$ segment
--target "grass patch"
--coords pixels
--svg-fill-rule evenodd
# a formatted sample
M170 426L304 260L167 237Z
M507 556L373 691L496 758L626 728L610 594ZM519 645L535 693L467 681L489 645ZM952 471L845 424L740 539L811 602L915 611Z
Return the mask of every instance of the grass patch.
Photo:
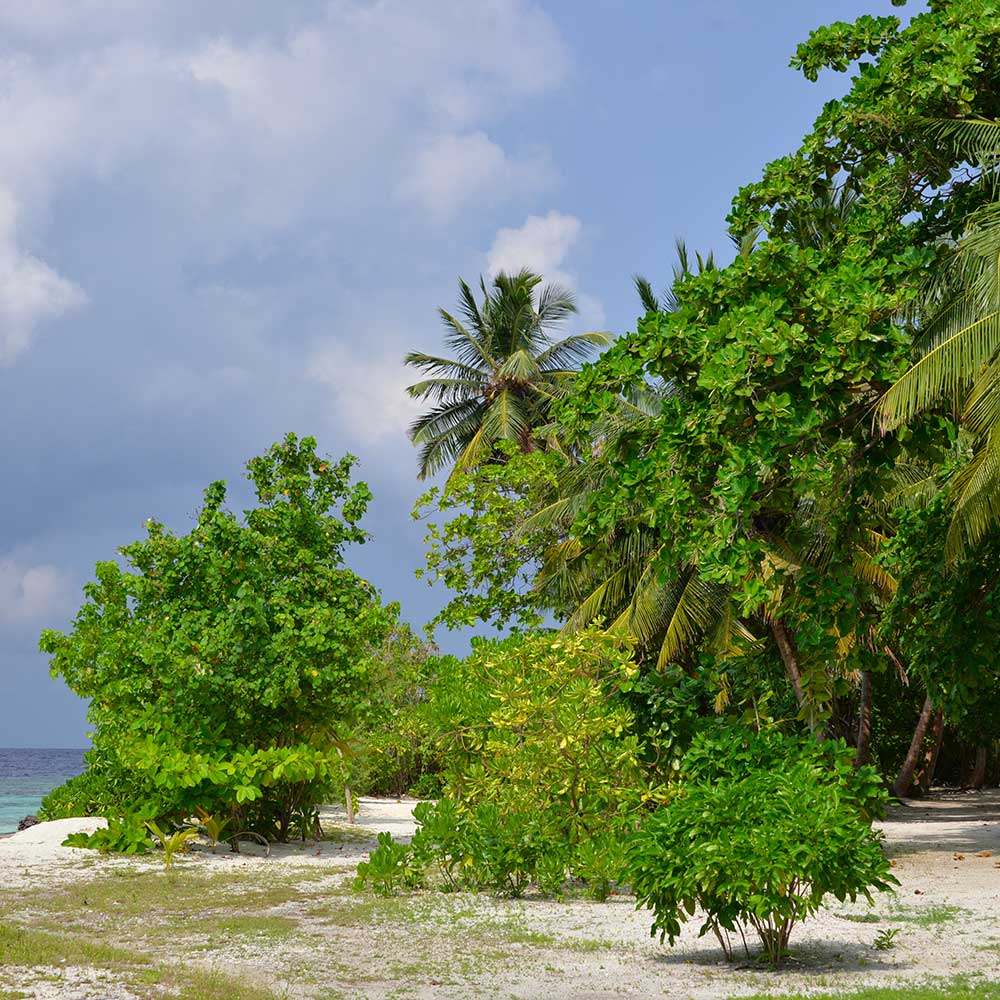
M205 934L218 934L233 937L243 936L276 938L288 936L296 931L298 927L297 921L289 917L272 915L221 914L217 916L191 919L185 922L184 928L186 932Z
M148 956L70 933L55 933L0 923L0 969L21 968L37 968L42 976L47 968L56 967L62 972L71 967L87 967L111 974L127 985L138 988L155 984L162 988L157 994L165 1000L282 1000L277 994L213 970L202 970L174 962L167 966L159 966ZM22 997L28 994L14 992L0 997Z
M951 921L969 912L960 907L948 905L938 905L927 907L913 907L894 909L885 919L894 922L904 922L920 927L928 927L937 926Z
M884 918L874 913L857 914L847 913L838 913L834 915L843 920L858 923L880 923Z
M854 991L817 994L785 993L776 994L768 993L757 994L751 997L741 997L740 1000L788 1000L1000 1000L1000 984L979 982L973 983L963 979L945 983L926 984L900 988L872 987Z

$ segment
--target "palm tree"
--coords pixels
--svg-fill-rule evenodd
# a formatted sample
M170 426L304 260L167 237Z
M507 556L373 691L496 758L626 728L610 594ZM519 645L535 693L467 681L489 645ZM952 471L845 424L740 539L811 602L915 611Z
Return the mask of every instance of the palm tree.
M924 327L917 345L920 357L879 402L875 416L883 431L888 431L937 406L949 403L963 430L960 441L971 453L971 459L949 484L954 502L954 515L944 550L951 561L979 542L1000 520L1000 201L997 197L997 184L1000 179L1000 123L976 120L924 123L946 141L953 142L958 160L979 164L985 202L965 219L963 235L949 250L943 267L933 273L911 318Z
M481 277L482 302L477 302L470 285L460 279L459 317L439 309L446 328L445 343L453 357L442 357L410 351L404 361L429 376L406 389L413 398L434 400L435 406L414 421L409 430L412 442L419 447L420 479L452 464L451 476L497 457L497 443L508 440L527 453L543 444L536 432L547 423L553 401L566 393L581 363L597 348L609 345L611 338L604 332L579 333L553 342L550 331L577 311L571 292L552 283L540 288L542 278L525 268L515 275L500 272L489 287Z

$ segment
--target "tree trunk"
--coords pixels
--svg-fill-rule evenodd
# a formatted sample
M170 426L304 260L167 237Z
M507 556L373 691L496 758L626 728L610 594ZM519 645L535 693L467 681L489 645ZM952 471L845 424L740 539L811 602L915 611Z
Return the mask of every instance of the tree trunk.
M938 709L934 714L931 724L930 738L931 742L924 756L924 764L920 780L921 790L925 793L930 790L943 740L943 710Z
M854 766L856 770L869 763L870 757L871 726L872 718L872 675L870 670L863 670L861 676L861 685L858 728Z
M913 777L919 758L920 752L932 710L931 700L929 695L925 700L922 710L918 719L910 747L899 773L891 787L892 794L898 798L903 798L908 796L911 789Z
M787 629L780 619L774 619L771 623L771 628L782 660L794 691L797 705L801 710L806 701L797 654L793 641ZM813 707L809 704L807 720L810 730L817 739L822 739L822 733L817 725Z
M976 748L975 757L975 764L972 772L971 787L976 790L981 790L985 783L987 760L987 746L980 746Z

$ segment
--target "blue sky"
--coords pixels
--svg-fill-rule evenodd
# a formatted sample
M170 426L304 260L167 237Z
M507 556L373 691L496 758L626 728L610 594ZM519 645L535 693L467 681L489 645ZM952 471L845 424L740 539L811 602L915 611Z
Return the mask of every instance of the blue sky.
M453 304L457 279L525 265L573 287L581 304L580 326L626 333L638 313L630 276L637 271L663 286L671 271L676 235L694 248L728 254L724 220L732 194L769 160L794 148L827 99L844 92L848 77L829 74L812 85L786 67L796 45L819 23L894 10L888 1L610 0L210 0L0 0L0 444L7 480L0 516L0 746L83 746L86 707L49 676L36 642L41 627L67 628L95 564L138 536L149 515L185 531L207 482L226 477L240 506L243 462L289 431L315 435L326 453L354 452L376 496L367 525L375 537L351 561L419 627L445 598L414 579L424 532L408 515L421 487L405 427L416 411L402 389L413 378L400 362L406 349L439 349L438 307ZM465 639L444 637L442 644L460 653Z

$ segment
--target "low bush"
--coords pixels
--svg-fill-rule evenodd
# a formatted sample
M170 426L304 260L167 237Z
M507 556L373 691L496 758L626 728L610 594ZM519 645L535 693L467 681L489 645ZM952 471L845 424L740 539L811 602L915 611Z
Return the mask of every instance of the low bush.
M419 824L407 861L445 889L468 889L518 897L531 886L550 896L561 892L569 876L581 880L596 898L605 898L620 880L623 843L644 807L662 793L650 781L643 760L643 746L634 732L634 716L619 694L631 684L637 672L627 645L593 628L569 637L556 635L519 636L498 642L476 641L472 655L463 661L443 659L422 711L444 764L445 794L437 804L420 804L414 812ZM358 883L376 885L379 874L403 863L397 844L377 849Z
M753 927L769 962L776 967L783 963L793 926L817 910L828 893L842 901L889 889L895 882L868 818L884 809L886 797L873 770L849 768L851 753L841 745L822 746L778 733L732 734L722 732L696 739L682 766L687 778L669 804L651 815L629 842L625 863L638 906L652 908L654 918L651 933L674 942L682 924L700 908L704 916L701 933L714 932L728 957L733 957L729 934Z

